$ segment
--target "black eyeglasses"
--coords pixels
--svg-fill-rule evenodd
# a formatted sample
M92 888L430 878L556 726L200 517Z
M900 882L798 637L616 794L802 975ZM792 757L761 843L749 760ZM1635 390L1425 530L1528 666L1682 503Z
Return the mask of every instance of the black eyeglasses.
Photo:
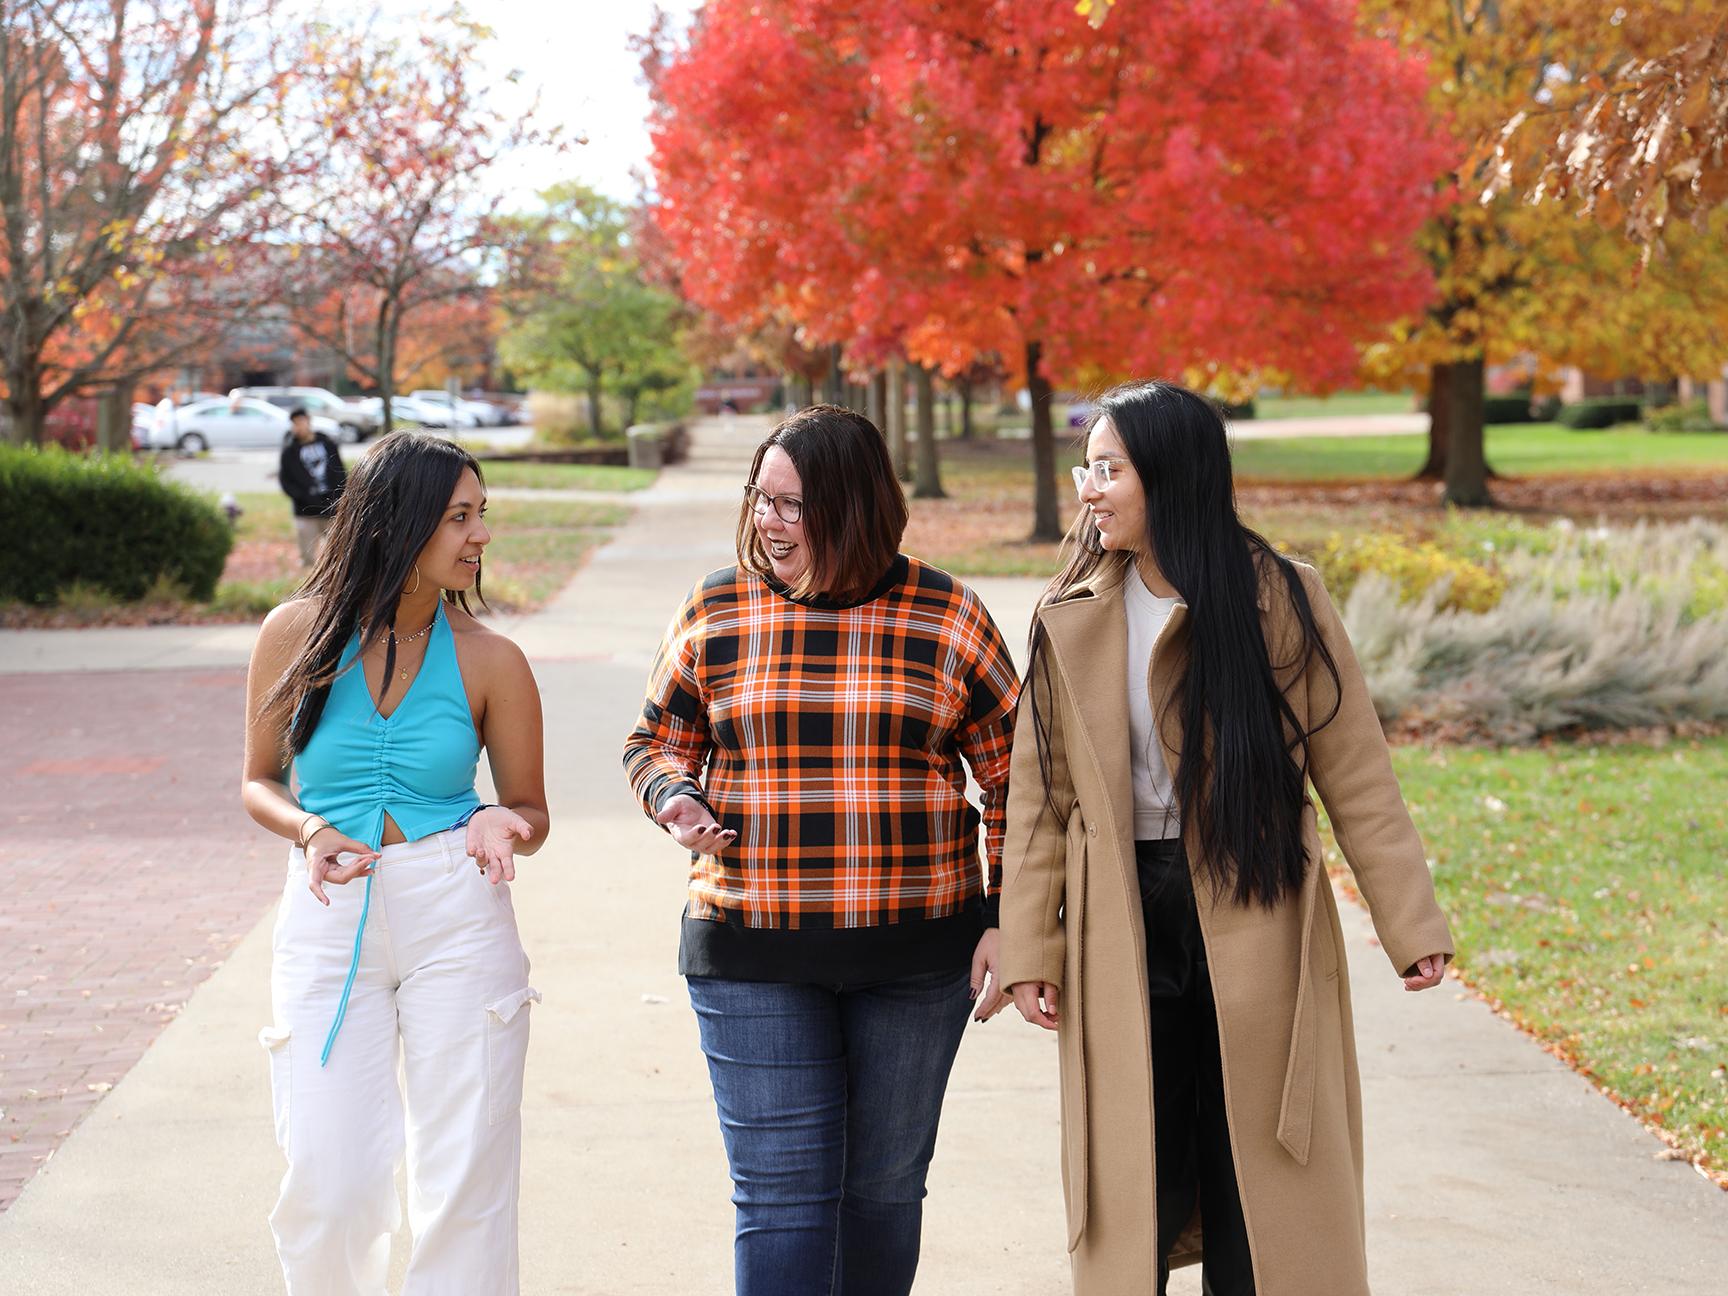
M751 483L744 488L747 503L754 512L759 513L765 508L771 507L781 520L789 524L800 522L803 502L800 497L788 494L772 495Z

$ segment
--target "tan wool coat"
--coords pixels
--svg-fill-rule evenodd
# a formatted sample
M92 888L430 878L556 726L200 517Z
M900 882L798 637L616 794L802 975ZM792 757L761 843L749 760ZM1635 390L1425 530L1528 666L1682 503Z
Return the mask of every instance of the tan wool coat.
M1117 564L1039 609L1050 665L1048 691L1036 667L1021 703L1011 773L1001 909L1002 982L1046 981L1059 986L1062 1167L1076 1296L1141 1296L1156 1289L1156 1226L1152 1087L1144 935L1133 840L1123 567ZM1214 899L1203 881L1194 887L1215 995L1231 1143L1260 1296L1366 1296L1361 1108L1342 932L1310 802L1302 820L1309 869L1298 893L1271 910ZM1341 676L1338 691L1318 657L1300 674L1294 665L1301 630L1282 574L1263 577L1259 600L1262 629L1279 682L1305 729L1339 708L1310 742L1310 773L1395 973L1402 974L1425 955L1454 952L1418 837L1400 795L1379 723L1344 629L1315 571L1297 565L1318 627ZM1184 742L1170 698L1181 677L1187 641L1186 606L1178 603L1154 650L1149 679L1153 712L1173 777ZM1049 725L1054 814L1047 803L1032 723L1033 694ZM1197 1261L1202 1230L1195 1221L1177 1243L1173 1264ZM1191 831L1184 841L1192 867L1201 856Z

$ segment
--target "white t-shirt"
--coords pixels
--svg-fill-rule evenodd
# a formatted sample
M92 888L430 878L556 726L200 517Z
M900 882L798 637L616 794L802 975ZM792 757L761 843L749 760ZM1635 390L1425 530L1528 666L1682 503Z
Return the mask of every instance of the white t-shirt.
M1127 624L1127 692L1129 708L1132 784L1134 801L1134 835L1136 840L1156 840L1180 836L1181 826L1171 778L1155 726L1148 692L1150 667L1155 643L1180 599L1155 597L1147 588L1136 567L1130 565L1124 602Z

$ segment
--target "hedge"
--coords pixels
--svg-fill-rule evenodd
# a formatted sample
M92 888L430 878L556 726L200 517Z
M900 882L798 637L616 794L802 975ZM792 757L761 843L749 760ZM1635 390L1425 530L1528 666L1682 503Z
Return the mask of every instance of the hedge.
M1499 396L1487 396L1484 401L1484 424L1489 425L1501 425L1526 423L1537 421L1532 406L1532 398L1528 393Z
M1577 430L1589 430L1606 428L1624 423L1638 422L1642 414L1642 404L1636 399L1621 397L1597 397L1565 405L1557 413L1556 421L1565 426Z
M1698 400L1683 404L1678 404L1662 407L1649 407L1644 410L1643 419L1645 426L1653 432L1720 432L1728 430L1714 422L1705 401Z
M92 587L124 600L137 600L164 580L180 585L193 599L211 599L234 541L231 526L215 504L185 488L162 481L152 469L117 455L79 455L54 447L0 446L0 512L8 519L13 559L0 568L0 600L52 605L74 583Z

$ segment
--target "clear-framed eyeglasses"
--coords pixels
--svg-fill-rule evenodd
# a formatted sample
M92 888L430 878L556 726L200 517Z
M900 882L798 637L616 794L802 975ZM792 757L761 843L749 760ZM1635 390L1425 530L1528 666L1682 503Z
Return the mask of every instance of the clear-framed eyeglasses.
M1086 465L1073 467L1071 472L1077 495L1083 498L1088 482L1097 492L1102 492L1110 486L1116 474L1127 470L1125 461L1107 458L1098 458Z
M771 507L780 519L787 524L797 524L801 518L803 501L799 496L787 494L772 495L753 484L745 486L745 495L748 505L754 513L760 513L765 509Z

